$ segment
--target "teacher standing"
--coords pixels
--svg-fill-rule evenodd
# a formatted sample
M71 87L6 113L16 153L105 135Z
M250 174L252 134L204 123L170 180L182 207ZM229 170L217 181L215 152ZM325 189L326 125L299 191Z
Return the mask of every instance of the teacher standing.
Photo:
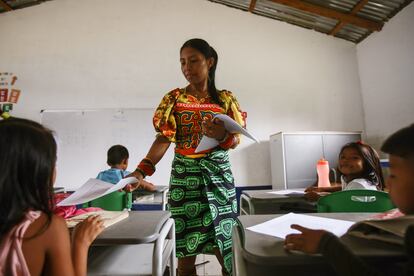
M201 39L191 39L184 43L180 50L180 57L181 69L188 83L187 87L175 89L165 95L155 112L153 122L157 135L146 157L141 161L133 175L137 177L140 181L148 175L152 175L155 171L155 166L164 155L171 143L175 143L175 154L172 166L168 206L175 220L176 238L176 248L178 260L178 275L196 275L195 262L197 254L215 254L221 265L224 275L231 274L232 264L232 245L231 236L232 226L236 224L237 204L233 175L230 167L228 150L236 147L239 143L239 135L227 132L222 121L212 118L217 114L226 114L245 128L245 114L240 109L238 102L232 93L226 90L217 90L215 84L215 74L218 58L216 51L205 41ZM198 153L194 152L203 135L216 139L219 143L218 147Z

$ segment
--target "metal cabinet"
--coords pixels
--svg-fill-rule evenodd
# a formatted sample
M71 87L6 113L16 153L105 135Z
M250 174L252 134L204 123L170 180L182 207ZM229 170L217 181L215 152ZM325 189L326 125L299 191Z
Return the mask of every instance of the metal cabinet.
M316 163L322 157L328 160L331 168L335 168L337 165L339 152L342 146L350 142L361 140L361 131L353 132L280 132L270 136L270 147L271 163L272 185L273 189L291 189L307 187L316 181Z

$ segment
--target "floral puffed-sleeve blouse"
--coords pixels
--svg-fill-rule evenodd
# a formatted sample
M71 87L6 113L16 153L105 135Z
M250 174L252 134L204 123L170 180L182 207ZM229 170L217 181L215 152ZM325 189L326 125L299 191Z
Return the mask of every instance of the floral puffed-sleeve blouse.
M241 111L238 103L236 99L230 91L223 90L218 93L223 106L221 106L211 101L210 97L200 100L193 96L186 93L185 89L181 89L177 88L164 96L161 102L156 110L153 118L153 122L157 135L165 136L169 141L176 144L175 152L186 156L199 155L194 152L198 145L202 137L202 122L204 118L212 118L217 114L226 114L240 124L241 126L246 127L246 113ZM230 148L234 148L239 142L239 134L232 134L225 140L219 146L225 149ZM210 151L204 151L202 154L208 153Z

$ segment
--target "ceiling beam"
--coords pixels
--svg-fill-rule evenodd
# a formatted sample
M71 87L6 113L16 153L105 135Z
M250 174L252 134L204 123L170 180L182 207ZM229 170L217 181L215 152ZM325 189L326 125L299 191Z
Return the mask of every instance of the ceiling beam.
M329 18L336 19L336 20L350 24L373 31L379 31L382 29L383 23L380 23L361 18L354 15L344 13L331 9L312 4L308 3L298 0L270 0L272 2L288 6L307 12L315 14Z
M0 0L0 6L7 11L11 11L13 10L7 3L2 0Z
M249 12L253 12L255 8L257 0L251 0L249 8Z
M354 6L350 13L352 15L354 15L358 12L367 4L369 0L361 0ZM334 35L342 29L346 24L346 22L342 21L340 21L335 27L335 28L330 31L329 34L330 35Z

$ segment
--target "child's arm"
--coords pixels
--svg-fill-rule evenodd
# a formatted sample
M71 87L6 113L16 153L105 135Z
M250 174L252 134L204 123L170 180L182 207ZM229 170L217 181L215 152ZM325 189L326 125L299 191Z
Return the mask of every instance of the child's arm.
M307 192L312 192L310 191L317 192L332 192L341 191L342 189L342 185L340 184L334 183L329 187L312 187L314 186L309 187L304 191Z
M66 223L64 219L55 215L52 217L52 221L46 233L45 232L46 252L44 270L46 275L75 275L73 264L71 256L71 249L69 232Z
M72 248L68 229L65 220L57 216L53 216L51 225L49 227L46 239L47 243L46 258L44 271L46 275L71 275L82 276L86 275L87 269L87 254L90 244L103 229L103 223L96 217L87 219L74 229L73 237Z
M310 192L306 192L304 196L308 201L314 202L318 201L320 197L325 196L331 193L327 192L316 192L312 191Z
M285 248L288 250L295 250L304 252L310 254L321 253L326 258L328 263L333 265L338 275L362 275L366 276L373 275L382 275L382 274L369 266L359 258L352 253L336 236L329 232L322 230L313 230L297 225L293 225L290 227L301 232L300 234L291 234L285 237Z
M93 241L94 241L98 234L102 232L104 228L103 222L99 216L90 216L82 222L77 225L73 231L72 238L72 255L73 263L75 270L75 275L86 275L87 271L87 256L89 247Z

